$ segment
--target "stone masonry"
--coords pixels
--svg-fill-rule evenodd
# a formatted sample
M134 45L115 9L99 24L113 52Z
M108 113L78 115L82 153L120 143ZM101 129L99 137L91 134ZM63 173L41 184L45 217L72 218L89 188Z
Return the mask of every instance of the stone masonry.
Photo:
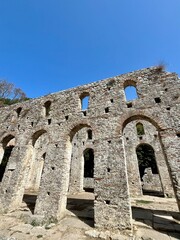
M160 67L153 67L114 77L93 83L30 100L24 102L1 108L0 121L0 155L1 169L3 169L5 156L8 152L8 161L1 173L0 192L0 211L5 212L17 209L21 205L24 194L30 192L37 192L37 197L34 214L45 219L51 218L62 219L65 213L68 193L75 194L90 188L95 194L94 207L94 217L95 227L102 229L115 230L122 230L131 229L131 210L130 197L142 195L145 188L160 191L166 197L175 195L180 210L180 80L176 74L166 72ZM145 168L145 174L141 180L136 152L139 146L149 146L153 150L156 161L157 173L153 174L150 167ZM130 86L137 90L138 98L130 101L126 100L125 89ZM142 124L144 133L141 135L137 133L137 124ZM85 110L82 106L83 100L88 97L88 106Z

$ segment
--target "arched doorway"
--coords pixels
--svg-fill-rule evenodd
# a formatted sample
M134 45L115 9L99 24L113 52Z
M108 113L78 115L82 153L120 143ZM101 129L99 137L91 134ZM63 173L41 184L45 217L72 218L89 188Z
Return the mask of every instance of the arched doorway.
M10 135L8 135L8 136L4 138L2 142L2 146L1 150L2 160L0 164L0 182L2 182L6 168L7 165L13 149L15 145L15 140L14 136Z
M84 182L83 187L85 191L93 192L94 186L94 178L93 180L94 174L94 150L92 148L89 148L85 149L83 153L84 161Z
M92 147L94 147L93 138L94 138L93 133L90 127L86 125L81 127L81 125L74 128L72 132L72 137L71 135L70 142L72 147L71 152L71 159L69 175L69 191L67 200L67 204L66 208L70 211L74 213L77 217L86 219L87 218L90 225L93 226L94 224L94 192L93 194L94 186L94 151ZM68 155L70 158L70 153ZM68 149L69 151L69 144Z
M49 141L48 135L46 131L44 130L39 130L33 134L31 141L31 145L32 152L29 158L28 163L28 169L24 193L23 200L27 205L27 206L31 211L33 214L35 208L37 197L39 193L39 190L44 164L47 152L47 149Z
M91 128L89 127L83 127L75 132L72 138L71 144L72 146L71 156L70 171L69 192L72 194L74 194L82 192L85 190L89 189L93 189L93 185L94 165L93 136Z
M152 124L149 120L134 116L127 121L126 119L125 124L123 130L123 137L124 141L125 153L127 165L128 181L130 193L131 197L141 196L144 192L145 188L148 190L150 187L150 181L152 184L152 180L154 182L151 189L161 194L163 191L163 196L167 195L172 196L174 195L172 187L172 184L167 165L165 155L161 141L156 124ZM142 148L144 149L144 154L150 155L152 157L142 155L142 159L139 153L138 157L136 151L137 150ZM142 163L142 160L146 158L150 160ZM141 163L139 169L138 158L140 159ZM155 183L153 179L157 179ZM144 180L142 179L144 176Z
M161 182L157 166L156 161L155 153L153 148L152 146L148 144L143 143L139 145L138 145L136 149L136 151L138 162L140 177L142 186L142 190L143 194L158 195L163 195L162 185Z

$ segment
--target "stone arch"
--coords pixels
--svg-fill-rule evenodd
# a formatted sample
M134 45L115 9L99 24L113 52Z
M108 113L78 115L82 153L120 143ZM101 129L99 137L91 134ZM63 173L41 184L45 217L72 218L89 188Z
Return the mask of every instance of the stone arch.
M45 158L47 153L47 146L49 141L49 137L47 133L48 132L43 129L38 131L37 131L33 134L31 138L32 150L32 154L29 160L29 172L27 180L28 188L33 191L34 189L35 193L38 189L40 184L40 180L44 163ZM43 135L47 134L46 135L46 136ZM42 141L41 139L42 137ZM34 188L33 186L34 184Z
M47 133L47 131L43 129L37 131L32 135L31 140L32 138L32 145L34 146L37 140L42 134Z
M93 143L89 143L92 141L91 140L87 138L87 130L92 129L90 125L86 123L81 123L79 124L74 126L70 131L66 147L65 158L68 170L68 176L66 171L66 183L65 196L67 196L67 192L69 192L70 196L70 201L72 197L73 199L72 195L75 195L81 193L85 191L92 192L94 191L94 179L91 174L90 176L84 176L84 165L85 167L84 158L84 153L90 148L93 152L93 168L91 172L92 174L92 171L94 175L94 150L92 149L93 145ZM91 203L91 216L94 220L94 200L92 200ZM67 197L63 199L66 204L65 208L69 209L69 201L67 201ZM74 206L74 210L78 209L78 207L79 201L75 201ZM82 198L80 202L86 201L86 200Z
M24 190L23 201L27 203L27 205L32 212L33 213L36 206L36 201L37 197L39 194L39 190L41 182L42 175L45 162L46 156L48 153L49 134L43 129L42 129L33 133L31 137L27 146L29 149L26 154L25 159L27 158L26 170L24 182ZM34 195L34 201L29 203L29 199L32 194Z
M64 132L63 136L64 135L63 139L65 139L67 141L72 141L72 139L75 133L84 127L86 127L92 130L93 134L93 139L94 139L97 137L95 136L99 134L99 129L93 121L89 121L88 119L82 119L82 118L75 121L74 121L68 124L66 128L65 127Z
M80 120L82 121L72 122L64 131L64 135L63 139L66 141L65 144L66 148L65 153L65 158L66 158L70 156L69 152L71 151L71 146L72 148L71 143L73 138L76 133L83 128L85 128L92 129L93 133L95 131L95 127L94 124L89 123L89 121L85 120L84 121ZM69 164L69 159L68 162ZM69 151L66 151L67 150Z
M24 138L23 138L24 140L23 145L32 145L32 147L35 143L38 137L44 133L47 133L49 140L52 138L50 134L49 133L49 129L48 127L50 126L46 125L42 126L43 125L37 125L39 126L34 126L31 130L24 132L24 136L23 134ZM22 145L22 141L23 141L22 139L21 143Z
M2 181L4 174L6 170L6 167L8 163L10 157L12 153L12 151L15 145L15 139L14 135L8 134L10 135L6 135L2 140L0 148L0 182Z
M158 170L156 160L154 148L149 144L145 143L140 143L136 148L136 152L138 160L140 175L141 179L142 179L145 173L145 169L147 168L151 168L152 173L158 174Z
M157 129L159 131L169 128L157 117L155 117L147 113L148 112L134 110L133 112L133 109L130 113L124 114L120 120L120 121L115 131L115 132L117 135L122 134L125 127L128 123L134 120L144 120L148 121L154 125Z
M61 192L60 197L58 201L58 205L57 218L60 219L62 218L67 207L67 197L69 188L70 178L70 168L71 164L72 148L72 140L75 134L84 127L90 128L93 130L90 123L86 120L82 120L82 118L80 121L72 122L64 129L64 133L62 137L63 141L63 149L60 150L63 155L63 173L62 170L60 174L61 178L61 182L64 184L61 184L59 191Z
M168 170L168 166L164 152L163 146L161 144L161 139L158 133L159 129L157 129L158 125L153 122L153 121L146 117L144 118L140 117L136 116L132 118L128 118L124 125L123 132L123 137L125 152L127 166L128 176L128 181L131 195L134 196L142 195L142 187L141 189L142 176L140 179L139 170L138 160L136 150L140 144L150 145L154 150L155 157L159 175L158 176L152 175L155 173L149 171L147 167L146 173L148 170L149 178L151 174L152 183L151 186L146 184L146 189L154 188L154 192L158 192L165 195L173 196L171 181L171 177ZM146 134L141 136L137 135L136 125L139 121L143 124ZM157 182L157 189L155 182ZM145 130L148 129L148 131ZM138 174L133 173L139 173Z
M66 175L64 175L64 182L67 183L63 185L64 191L67 193L70 189L69 187L71 179L70 180L71 166L72 148L72 142L73 138L77 132L84 128L87 130L91 129L93 134L93 141L95 140L97 135L99 134L99 130L96 126L94 122L90 122L89 120L85 119L80 119L80 120L72 122L71 123L65 130L63 139L66 139L65 144L64 149L65 147L64 155L64 159L66 171ZM86 147L91 148L92 148L92 146L89 140L86 135L87 145L85 146L83 146L81 155L82 161L80 162L83 162L83 156L82 154ZM83 190L83 171L82 173L81 186L81 190ZM66 200L66 197L63 201L63 206L66 207L67 198ZM82 164L81 167L83 167Z
M159 131L161 128L157 122L158 121L152 120L154 119L146 115L136 114L138 115L133 115L129 117L123 122L122 129L123 130L126 125L130 122L134 120L144 120L148 121L154 125Z
M74 138L75 133L79 131L80 130L85 127L89 127L90 129L90 125L89 124L85 124L83 123L78 125L77 125L72 129L71 130L69 136L70 136L70 140L72 140L73 136Z
M70 135L71 154L70 165L69 187L69 191L72 193L81 192L83 191L84 167L84 157L83 153L85 149L86 147L87 149L87 143L89 143L89 139L87 137L87 130L91 129L90 125L85 124L81 124L76 126L71 130Z
M163 193L162 182L159 173L156 156L154 148L149 144L147 143L140 143L136 148L136 153L138 162L140 178L142 183L142 190L143 194L158 195L162 195L163 197Z
M2 142L3 149L4 148L5 148L9 142L13 139L15 139L15 136L11 134L9 134L4 137L3 138L1 142ZM14 144L15 146L15 143Z
M132 86L136 87L137 86L137 82L133 79L126 79L123 84L124 88L129 87L127 86Z

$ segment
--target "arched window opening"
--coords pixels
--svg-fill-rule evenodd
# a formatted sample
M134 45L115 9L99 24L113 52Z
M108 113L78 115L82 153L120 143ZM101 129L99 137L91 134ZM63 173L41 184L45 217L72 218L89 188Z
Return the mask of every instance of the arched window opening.
M179 139L180 137L180 133L177 133L176 135Z
M83 154L84 156L84 178L93 178L94 174L94 153L93 149L89 148L85 150Z
M88 109L89 101L89 93L84 93L83 95L82 93L80 100L81 98L81 110L83 111Z
M137 135L140 136L145 134L144 129L144 127L142 123L137 123L136 125Z
M129 82L129 80L125 82L124 85L124 90L126 98L126 101L131 101L137 99L138 99L137 89L136 88L136 84L135 82L130 80Z
M45 111L45 116L49 116L50 113L51 101L48 101L44 103Z
M87 131L88 139L92 139L92 130L90 129Z
M22 110L22 108L20 107L16 109L17 115L19 117Z
M46 154L46 152L42 155L43 159L44 160L45 160Z
M157 168L155 155L154 150L150 145L146 144L141 144L137 147L136 152L138 160L139 168L139 169L141 181L143 181L143 177L145 173L145 169L147 168L151 168L153 174L158 174L158 170Z

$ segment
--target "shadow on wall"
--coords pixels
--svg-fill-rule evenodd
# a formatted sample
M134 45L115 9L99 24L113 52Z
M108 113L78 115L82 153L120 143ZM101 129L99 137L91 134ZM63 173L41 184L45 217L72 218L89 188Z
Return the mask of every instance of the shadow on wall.
M6 168L7 165L13 149L15 145L15 140L14 136L10 135L9 135L5 137L2 142L1 152L2 160L0 164L0 182L2 182L3 178Z
M156 210L139 207L132 207L132 217L135 221L140 222L141 222L146 225L151 227L156 230L160 232L162 232L168 236L176 237L178 236L179 238L176 239L180 239L180 225L173 217L174 216L178 213L177 212L171 211L160 210ZM178 233L178 235L176 234L174 233Z
M29 209L33 215L34 213L34 211L37 198L37 195L34 195L24 194L23 198L23 202L25 202L27 206L28 210Z
M74 214L81 220L87 224L92 227L94 227L94 200L88 199L80 199L74 198L70 197L72 198L68 198L67 203L67 209Z

